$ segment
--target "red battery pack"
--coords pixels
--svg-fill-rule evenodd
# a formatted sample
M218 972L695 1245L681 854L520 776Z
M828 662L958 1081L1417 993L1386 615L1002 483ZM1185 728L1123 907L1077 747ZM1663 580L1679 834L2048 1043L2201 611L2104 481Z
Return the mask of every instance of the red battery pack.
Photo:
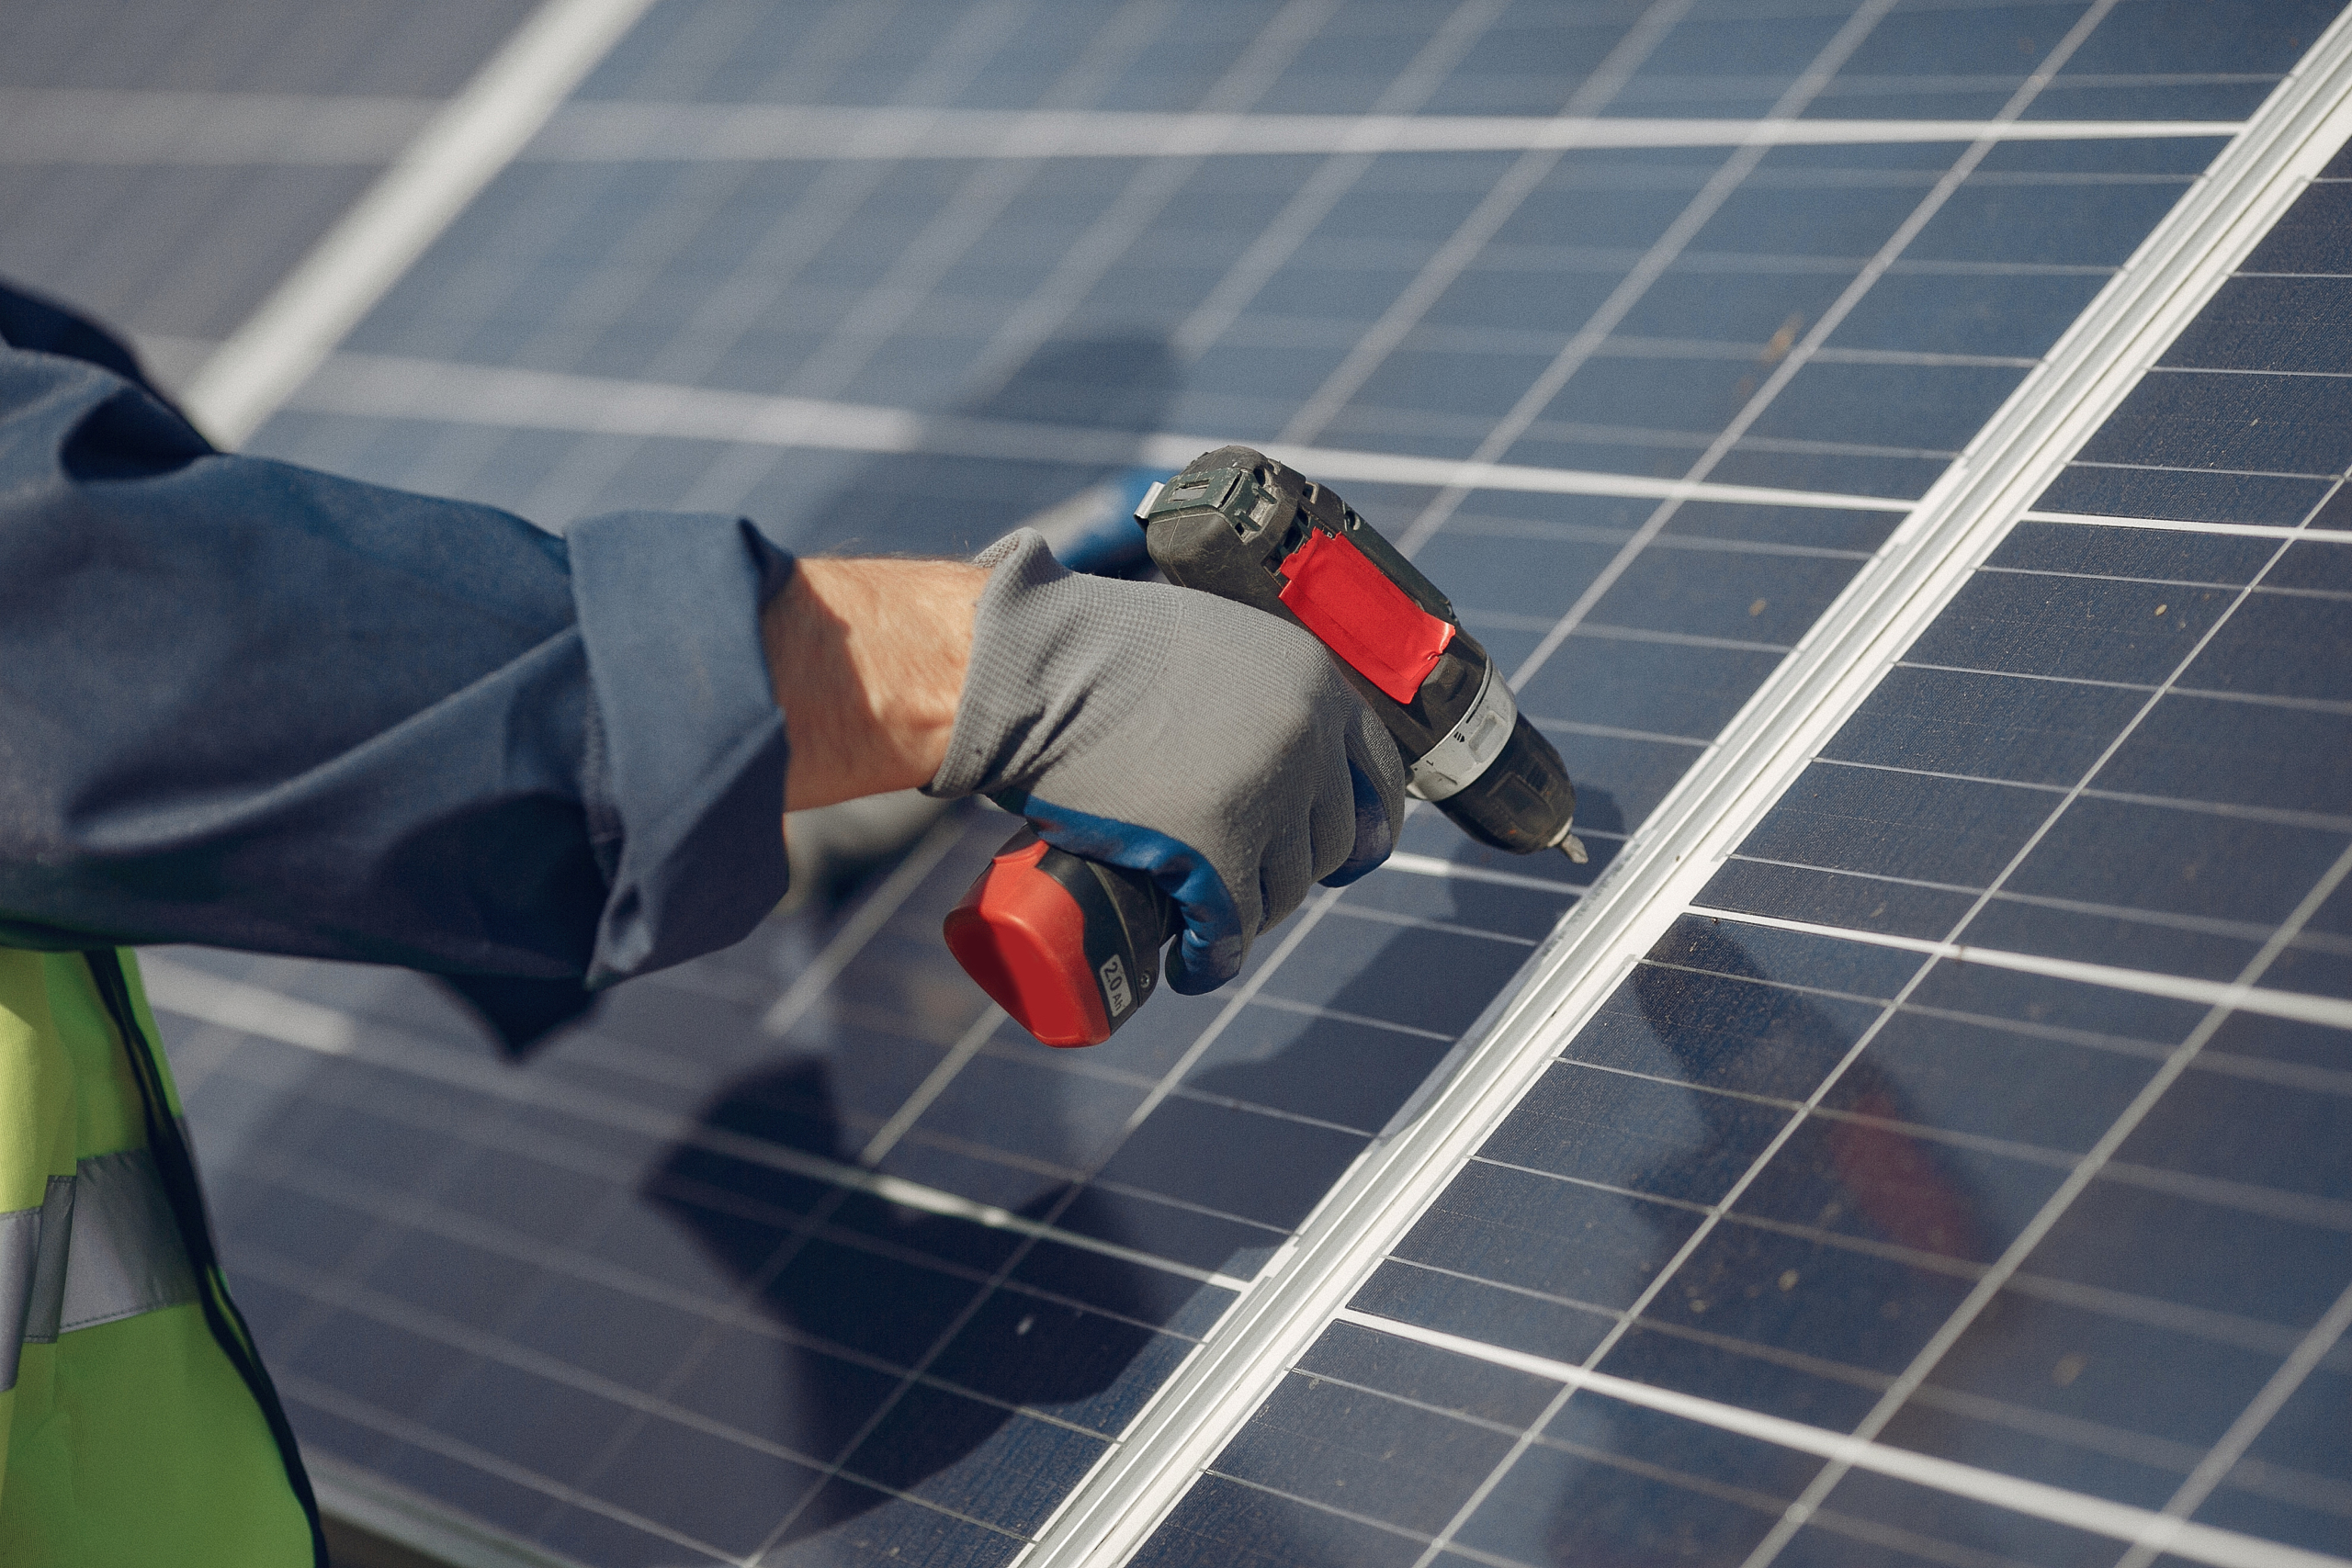
M1041 867L1051 847L1023 832L999 852L944 920L944 935L951 953L990 998L1045 1044L1063 1047L1101 1043L1114 1032L1086 953L1086 916L1071 889Z

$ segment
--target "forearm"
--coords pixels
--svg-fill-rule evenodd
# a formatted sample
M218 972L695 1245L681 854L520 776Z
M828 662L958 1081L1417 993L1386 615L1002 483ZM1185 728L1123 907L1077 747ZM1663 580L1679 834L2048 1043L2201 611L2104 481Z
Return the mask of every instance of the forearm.
M180 941L494 974L614 979L736 941L782 895L783 736L758 634L758 611L789 565L733 519L645 516L583 524L568 545L494 509L386 490L279 464L217 455L133 387L54 357L0 354L0 945Z
M730 519L651 515L590 521L561 542L502 512L214 452L145 389L69 367L61 355L124 368L68 341L76 325L29 301L0 325L51 355L0 356L0 750L16 760L0 772L0 945L73 946L96 941L180 941L500 974L617 977L732 942L784 892L778 812L927 783L953 729L983 571L954 561L815 560L800 570Z

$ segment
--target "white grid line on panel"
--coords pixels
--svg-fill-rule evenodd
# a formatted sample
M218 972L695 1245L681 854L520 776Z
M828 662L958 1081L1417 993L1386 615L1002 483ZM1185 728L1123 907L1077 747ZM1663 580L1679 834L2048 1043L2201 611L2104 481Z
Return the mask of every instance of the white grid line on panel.
M2150 1510L1883 1444L1723 1403L1605 1374L1590 1369L1342 1308L1335 1319L1590 1392L1611 1399L1820 1457L1832 1461L2135 1544L2144 1542L2212 1568L2344 1568L2348 1560L2224 1529L2175 1520Z
M2238 121L1870 119L1600 118L1567 112L1555 117L1170 113L872 109L777 106L751 108L658 105L582 106L566 111L522 157L535 161L697 161L1148 158L1272 156L1877 144L2227 137L2242 129Z
M1221 442L1207 435L1131 432L973 416L556 372L344 352L332 357L288 405L302 412L506 430L547 430L609 436L668 437L752 446L884 454L921 454L1178 468ZM1412 486L1463 486L1470 490L1798 506L1886 513L1907 513L1917 502L1887 497L1656 478L1601 470L1555 468L1274 443L1263 450L1329 479Z
M239 446L400 278L644 12L651 0L547 0L459 94L438 111L393 164L205 365L184 396L192 417L227 446Z
M2217 536L2301 540L2321 543L2352 544L2352 531L2310 530L2301 525L2239 524L2074 513L2032 510L2023 513L2020 520L2098 527L2140 528Z
M1178 159L1323 155L1352 162L1387 154L1874 144L2229 137L2243 122L2110 119L2008 121L1957 118L1787 118L1428 115L1405 112L1440 84L1471 39L1438 31L1427 67L1400 73L1382 107L1363 115L1101 109L1083 106L996 111L946 107L611 101L565 103L512 156L519 164L864 162ZM435 99L383 96L0 87L0 166L373 166L395 162L443 105ZM1490 22L1504 8L1499 0L1478 0L1472 26ZM1313 186L1318 196L1341 175Z

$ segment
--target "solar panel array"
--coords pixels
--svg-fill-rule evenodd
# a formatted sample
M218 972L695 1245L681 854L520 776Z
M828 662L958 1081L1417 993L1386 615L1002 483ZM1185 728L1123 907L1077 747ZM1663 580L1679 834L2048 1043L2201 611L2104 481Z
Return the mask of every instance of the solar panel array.
M134 336L153 370L176 386L214 342L232 333L389 161L417 119L401 111L452 93L529 8L526 0L427 0L391 8L359 0L110 0L96 6L63 0L10 0L0 64L0 275L76 304ZM228 118L269 116L274 96L391 107L381 150L339 161L274 157L260 161L187 163L170 145L183 128L168 124L145 159L87 157L92 129L134 118L135 106L164 101L168 123L172 95L224 105ZM70 117L82 130L83 157L45 156L43 128Z
M149 963L237 1285L311 1453L342 1483L416 1497L580 1563L1010 1562L1503 990L1533 948L2222 145L2153 130L2249 115L2335 12L2335 5L1460 4L665 4L630 32L545 135L467 211L251 449L564 522L618 505L742 510L790 546L962 550L1125 468L1152 432L1513 464L1554 477L1509 488L1336 481L1452 595L1577 773L1592 867L1490 856L1422 812L1395 868L1309 903L1218 996L1161 997L1104 1048L1048 1054L1000 1018L940 949L937 922L1010 824L959 813L849 899L773 921L739 948L628 987L526 1067L503 1066L439 992L389 972L175 951ZM2332 667L2268 651L2337 603L2280 540L2026 524L1800 785L1679 927L1371 1283L1353 1311L1576 1363L1712 1400L1842 1430L1859 1422L2203 1017L2196 1006L1951 965L1755 919L1942 939L1976 902L1970 940L2222 979L2267 941L2344 836L2306 740L2342 720ZM2149 1406L2125 1351L2220 1369L2176 1386L2220 1409L2307 1334L2347 1197L2317 1173L2341 1062L2239 1014L2197 1059L2221 1099L2157 1111L2052 1238L2078 1266L2021 1269L1883 1438L2157 1507L2213 1436ZM1814 1472L1784 1451L1350 1322L1330 1329L1137 1561L1374 1563L1744 1551ZM988 109L2117 120L2120 134L2062 140L1133 158L594 156L595 126L698 127L697 107L763 103ZM2217 394L2168 369L2116 418L2043 505L2058 513L2299 524L2342 471L2325 381L2243 377ZM1848 1479L1792 1549L1895 1548L1950 1562L2078 1555L2074 1541ZM2182 365L2307 370L2332 284L2246 276L2181 344ZM140 261L91 301L150 333L219 336L236 310L141 316L190 243L136 223L179 174L134 169L79 246ZM2341 1543L2345 1477L2315 1479L2292 1405L2207 1506L2319 1510L2228 1522L2272 1540ZM729 427L725 439L582 416L631 395L674 409L698 394L808 400L853 435ZM2165 693L2093 791L2070 792L2195 639L2250 626L2238 692L2284 692L2301 707ZM40 76L30 85L435 95L455 85L456 43L410 75ZM2188 1214L2250 1258L2222 1300L2125 1272ZM75 249L41 239L30 196L0 220L0 263L71 293ZM2269 270L2315 272L2340 226L2290 217ZM942 434L947 416L1060 433L984 457ZM878 410L932 418L910 452L859 447ZM2273 977L2333 957L2322 917L2275 959ZM2062 800L2066 811L1987 901L2006 858ZM24 174L43 208L89 173ZM2342 1401L2337 1360L2297 1396ZM1768 1146L1731 1219L1708 1216ZM266 193L284 169L208 174Z
M2352 820L2343 810L2352 556L2340 495L2352 457L2342 336L2323 330L2352 269L2352 157L2339 156L1917 641L1251 1418L1136 1561L1145 1563L1657 1561L2112 1562L2113 1543L1901 1464L1919 1453L2044 1485L2161 1512L2274 1542L2339 1553L2352 1532L2352 1073L2347 1075ZM1830 1460L1744 1417L1755 1413L1898 1450L1877 1468ZM1636 1385L1572 1386L1572 1368Z

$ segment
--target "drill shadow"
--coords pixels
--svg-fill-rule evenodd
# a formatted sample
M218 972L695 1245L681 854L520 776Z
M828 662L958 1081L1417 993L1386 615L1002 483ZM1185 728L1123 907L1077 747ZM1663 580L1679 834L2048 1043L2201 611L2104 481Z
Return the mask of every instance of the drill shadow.
M1901 1130L1929 1121L1908 1087L1865 1049L1824 1103L1842 1115L1809 1117L1734 1207L1763 1225L1724 1224L1691 1257L1602 1364L1602 1370L1818 1424L1848 1427L1868 1408L1881 1380L1899 1371L2007 1239L2005 1204L1951 1149ZM1772 978L1748 949L1719 930L1684 925L1656 947L1628 986L1656 1054L1617 1064L1691 1086L1619 1148L1656 1139L1678 1152L1605 1178L1623 1190L1715 1202L1786 1117L1752 1098L1799 1099L1848 1051L1872 1008L1850 1009L1752 984ZM1818 1469L1817 1461L1597 1398L1577 1398L1549 1428L1563 1446L1543 1455L1555 1501L1521 1516L1533 1540L1515 1544L1545 1561L1651 1562L1665 1554L1736 1562L1772 1527L1777 1509L1720 1500L1724 1486L1792 1499ZM1688 1219L1666 1226L1659 1206L1628 1198L1620 1201L1629 1224L1655 1232L1649 1245L1628 1247L1612 1298L1630 1301L1690 1232ZM1791 1358L1857 1369L1832 1380ZM1583 1164L1564 1151L1565 1170Z
M1042 1476L1065 1472L1069 1483L1102 1446L1067 1426L1115 1434L1168 1368L1175 1343L1155 1330L1202 1289L1191 1281L1079 1248L1028 1243L1017 1233L823 1188L712 1150L749 1137L836 1161L850 1161L864 1135L838 1121L827 1063L804 1057L747 1074L723 1089L698 1119L710 1137L674 1145L646 1179L642 1190L743 1288L776 1329L768 1364L730 1367L729 1379L773 1385L779 1393L761 1437L810 1461L805 1489L769 1500L777 1517L798 1509L785 1542L803 1540L894 1503L889 1492L909 1493L986 1517L991 1491L1035 1491ZM1020 1206L1021 1216L1121 1243L1118 1219L1086 1194L1058 1185ZM987 1281L1019 1253L1019 1285L989 1292ZM765 1193L775 1201L753 1221L742 1202Z

